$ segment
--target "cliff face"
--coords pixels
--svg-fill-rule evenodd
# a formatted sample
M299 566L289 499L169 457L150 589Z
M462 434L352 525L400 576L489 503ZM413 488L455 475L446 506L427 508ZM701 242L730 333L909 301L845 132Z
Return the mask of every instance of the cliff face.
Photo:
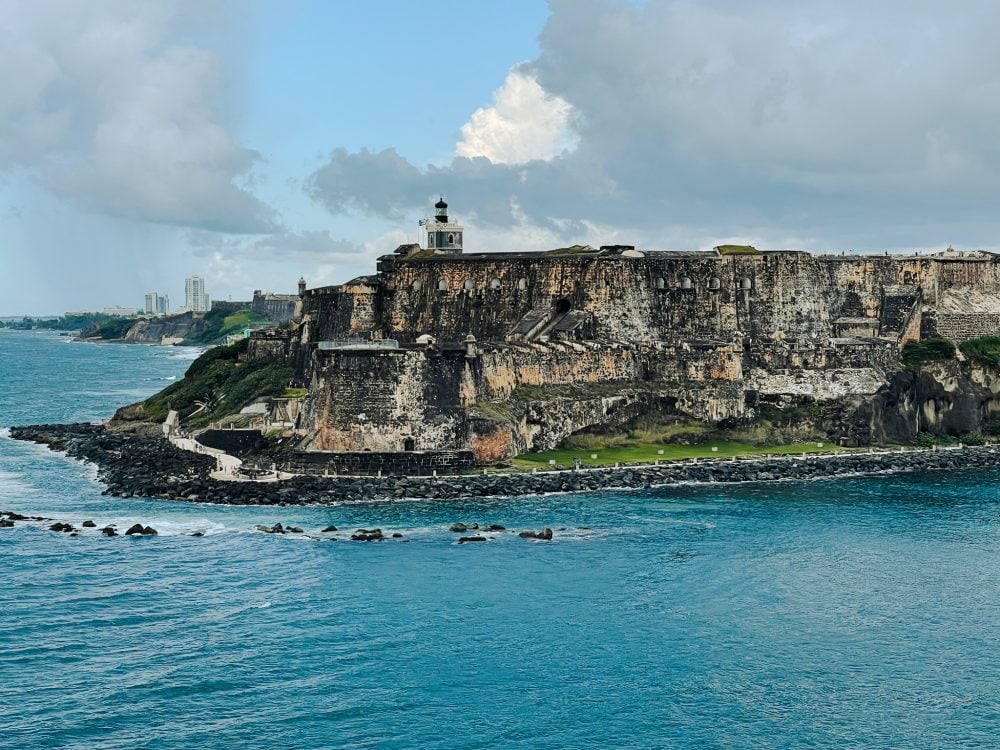
M999 425L995 418L1000 412L1000 369L979 364L953 361L924 364L917 372L901 371L894 373L887 384L877 392L872 400L861 405L858 411L856 425L859 439L866 442L889 443L911 443L919 433L957 437L972 434L996 434Z
M191 312L183 314L148 320L139 320L127 333L124 340L129 343L143 343L160 344L164 339L177 338L182 338L187 335L205 330L207 324L203 317L197 317Z
M982 430L993 412L1000 378L978 367L953 363L915 373L899 371L898 351L905 342L936 333L939 324L963 338L995 333L1000 313L1000 263L995 255L899 257L814 256L787 252L727 256L713 253L629 253L572 250L551 253L383 256L378 274L302 294L302 316L289 331L254 334L248 356L287 363L310 388L300 422L313 450L393 452L471 450L482 464L530 450L552 448L568 435L590 426L622 424L638 415L666 411L717 424L747 423L768 414L791 429L815 429L845 444L909 442L920 432L958 435Z

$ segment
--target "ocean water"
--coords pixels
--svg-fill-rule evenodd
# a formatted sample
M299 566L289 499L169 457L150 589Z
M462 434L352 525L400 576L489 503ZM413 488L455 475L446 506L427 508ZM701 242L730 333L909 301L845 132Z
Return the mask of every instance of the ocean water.
M969 472L457 502L400 502L317 508L243 508L103 497L93 469L40 447L11 440L0 429L0 508L78 522L150 523L162 532L155 538L70 537L25 524L0 532L0 748L963 748L1000 746L1000 496L997 473ZM180 377L196 352L187 349L74 343L51 333L0 332L0 425L99 419ZM342 529L378 526L407 540L370 544L260 534L253 526L278 521L314 532L331 522ZM455 521L562 529L549 544L502 534L484 544L457 545L448 528Z

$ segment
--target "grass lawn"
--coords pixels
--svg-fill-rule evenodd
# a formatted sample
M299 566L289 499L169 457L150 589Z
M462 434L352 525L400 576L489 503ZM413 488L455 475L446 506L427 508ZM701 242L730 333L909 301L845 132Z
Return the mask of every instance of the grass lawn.
M774 455L810 453L851 450L837 447L828 443L818 444L814 442L767 446L755 445L746 443L719 442L694 445L662 444L648 443L594 450L566 450L560 449L544 452L523 454L512 461L514 467L519 469L548 468L550 460L555 460L556 464L568 468L573 467L573 458L579 458L585 467L609 466L618 463L652 463L657 460L677 460L695 458L712 458L768 454ZM712 451L713 446L719 450ZM596 455L596 460L590 457Z

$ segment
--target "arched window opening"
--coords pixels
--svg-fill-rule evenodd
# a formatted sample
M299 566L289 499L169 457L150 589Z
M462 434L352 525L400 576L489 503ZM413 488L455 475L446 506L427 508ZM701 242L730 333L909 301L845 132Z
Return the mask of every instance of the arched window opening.
M690 278L685 276L681 278L680 285L681 289L688 290L692 289L692 282Z
M717 277L711 277L709 284L709 290L719 290L721 287L721 280Z
M420 280L414 280L412 284L412 290L415 292L419 292L422 288L422 284Z
M752 289L752 282L750 278L744 277L741 281L741 289L748 290Z
M415 450L415 440L411 437L407 437L404 441L404 451L411 452Z
M523 291L527 289L528 284L526 278L521 278L517 283L518 290Z
M563 314L567 313L571 310L572 306L569 300L565 298L561 298L556 302L555 309L558 314Z
M655 288L658 290L664 290L666 287L666 280L662 277L658 277L655 281Z
M463 285L464 290L468 292L474 290L474 283L471 279L467 279Z
M448 283L443 279L438 282L437 288L439 292L444 292L448 291Z
M499 278L492 278L488 285L491 290L497 290L501 288L501 282Z
M455 237L453 233L449 233L448 236L447 241L449 246L455 245L454 244Z

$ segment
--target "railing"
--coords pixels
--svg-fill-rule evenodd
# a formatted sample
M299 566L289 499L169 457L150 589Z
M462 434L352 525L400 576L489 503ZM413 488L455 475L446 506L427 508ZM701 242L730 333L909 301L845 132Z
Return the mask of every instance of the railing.
M350 338L349 339L322 341L318 342L317 346L319 350L352 349L398 349L400 345L398 340L392 339L376 339Z

